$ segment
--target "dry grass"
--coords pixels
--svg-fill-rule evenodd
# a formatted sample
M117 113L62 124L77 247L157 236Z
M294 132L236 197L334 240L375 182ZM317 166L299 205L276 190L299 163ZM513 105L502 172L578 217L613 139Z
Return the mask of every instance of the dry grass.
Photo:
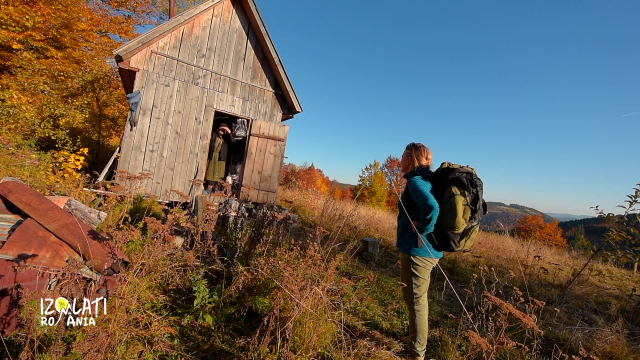
M117 359L133 358L220 359L395 359L402 351L407 317L400 293L398 255L395 246L395 214L305 191L280 190L281 203L299 216L299 227L292 228L272 211L260 212L249 218L239 217L221 227L205 221L198 222L179 208L161 209L159 218L157 204L128 195L103 199L101 206L112 215L102 227L131 258L131 267L121 275L120 289L108 302L110 313L95 327L47 330L33 326L33 314L25 311L26 330L11 337L12 354L27 358L58 359L74 358ZM471 253L446 254L440 264L469 313L468 318L439 271L434 273L430 296L432 330L427 354L436 359L570 359L631 359L639 355L640 302L633 289L640 287L640 281L627 271L595 263L560 297L562 288L587 259L567 251L501 235L482 233ZM367 235L382 239L380 255L363 254L360 240ZM174 247L175 228L185 229L188 247Z

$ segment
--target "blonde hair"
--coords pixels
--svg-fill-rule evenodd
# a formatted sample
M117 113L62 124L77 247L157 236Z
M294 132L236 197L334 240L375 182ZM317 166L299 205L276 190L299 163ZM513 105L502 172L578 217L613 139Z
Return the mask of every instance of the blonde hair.
M430 165L432 164L432 156L431 152L428 147L427 147L421 143L416 143L412 142L407 145L405 149L406 154L411 158L412 164L416 167Z

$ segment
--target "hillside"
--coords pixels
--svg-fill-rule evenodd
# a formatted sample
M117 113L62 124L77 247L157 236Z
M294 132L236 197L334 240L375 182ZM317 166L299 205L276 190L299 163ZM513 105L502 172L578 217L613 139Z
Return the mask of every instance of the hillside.
M482 218L481 223L481 230L488 231L503 232L514 228L518 220L527 215L536 215L541 214L546 222L553 222L555 219L535 209L520 205L514 204L507 205L499 202L487 202L489 213Z

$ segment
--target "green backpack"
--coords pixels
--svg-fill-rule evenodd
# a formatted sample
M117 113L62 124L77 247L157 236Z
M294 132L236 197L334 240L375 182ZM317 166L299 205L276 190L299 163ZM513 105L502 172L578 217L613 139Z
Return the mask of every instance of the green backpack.
M461 251L465 252L470 250L479 231L479 224L481 216L487 214L487 205L483 198L483 183L472 167L443 162L439 168L433 172L431 182L435 192L435 197L440 207L439 214L435 226L433 236L428 238L434 248L439 251L452 252Z

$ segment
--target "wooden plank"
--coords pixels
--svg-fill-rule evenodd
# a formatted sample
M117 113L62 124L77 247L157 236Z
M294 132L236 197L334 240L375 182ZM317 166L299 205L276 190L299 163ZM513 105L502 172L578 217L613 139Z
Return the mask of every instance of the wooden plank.
M259 85L259 79L261 68L261 66L258 55L262 52L258 39L254 36L249 38L249 45L252 50L253 56L251 59L247 59L247 61L251 60L252 65L251 66L252 70L249 76L249 82L255 85Z
M192 145L193 131L195 120L196 110L199 98L199 87L186 83L186 95L184 113L181 123L179 140L176 144L177 148L173 179L171 189L187 194L189 188L188 183L192 175L187 167L188 164L189 150ZM186 200L177 194L172 193L170 197L174 201Z
M231 74L231 69L234 59L233 59L235 47L235 44L238 32L238 27L240 27L239 21L236 15L236 5L235 7L231 1L230 13L228 33L222 61L221 73L228 76ZM218 109L229 112L236 112L233 106L233 93L236 89L235 82L223 76L221 79L219 86L219 92L221 93L219 97Z
M242 79L242 75L245 59L245 55L248 41L249 23L240 2L236 1L234 4L235 16L234 26L236 27L236 36L230 68L230 76L234 79ZM228 93L228 109L235 113L241 114L242 99L241 98L241 83L238 81L230 81Z
M249 114L250 107L249 96L250 86L247 84L242 84L241 86L240 97L240 104L239 113L243 115L243 117L247 118L250 117Z
M257 72L255 80L255 84L265 88L267 83L266 81L265 68L269 66L268 62L266 60L263 50L260 45L255 52L257 60L259 65L258 64Z
M275 89L276 85L275 77L274 77L272 68L271 67L266 59L265 60L264 64L265 64L264 68L265 82L263 86L273 90Z
M149 55L149 50L147 46L146 48L142 49L140 53L141 53L141 57L139 61L140 68L144 70L148 70L147 64L147 60L150 54Z
M243 64L242 80L246 82L251 82L251 75L254 62L255 58L254 47L257 42L256 35L253 28L249 27L248 32L249 30Z
M167 102L165 114L162 120L163 124L159 140L159 145L156 160L155 169L153 177L151 194L162 198L162 185L167 162L168 150L171 145L170 142L173 125L174 112L178 90L178 85L179 81L166 77L169 81L170 86L168 90Z
M249 24L249 21L239 1L235 3L236 12L236 16L238 20L237 27L236 43L234 51L233 62L231 66L231 77L235 79L243 79L243 75L248 45L248 39L251 28ZM244 102L243 92L244 90L244 84L238 82L230 87L229 92L232 96L232 105L233 111L244 116L248 116L243 112Z
M102 182L109 172L111 167L114 163L115 159L120 151L120 147L121 146L117 147L114 153L103 170L100 174L96 181L97 182Z
M278 141L269 139L265 139L265 153L259 180L258 185L259 190L258 197L258 202L262 203L267 202L267 200L271 184L273 167L276 156ZM274 136L278 129L276 123L268 122L268 136Z
M172 31L167 54L172 56L177 57L179 53L184 27ZM177 65L177 61L169 58L167 58L166 61L163 74L169 77L175 77Z
M270 115L270 119L269 120L273 122L279 123L281 119L281 109L280 109L278 101L276 97L276 94L272 93L270 93L271 103L271 107L272 111Z
M189 51L184 60L186 67L184 81L193 85L198 85L193 83L194 72L201 69L189 65L191 64L195 64L196 58L197 49L200 42L200 35L201 37L200 29L202 25L203 17L198 15L192 22L193 23L192 32L190 38L190 46Z
M187 165L186 170L188 193L192 199L196 194L196 189L200 189L203 187L194 185L195 180L198 180L198 173L202 166L199 162L199 157L201 133L203 131L204 121L207 90L203 88L198 87L199 94L198 95L198 100L196 108L194 124L191 132L192 136L190 142L187 144L189 148ZM207 167L205 163L203 167Z
M185 24L179 51L178 58L185 61L188 61L191 45L194 23L190 22ZM186 76L187 70L187 65L182 62L177 62L176 74L176 78L179 80L184 81Z
M222 76L220 78L219 88L218 91L219 93L217 97L216 104L217 109L224 111L229 111L228 106L228 93L227 93L229 85L229 78Z
M145 94L143 95L140 107L140 114L138 121L135 141L133 145L131 161L129 166L130 170L129 171L135 174L142 172L142 168L148 145L148 137L153 108L154 100L158 85L158 75L149 71L149 77L147 81Z
M119 158L117 169L121 171L129 171L129 166L131 159L131 154L136 133L137 127L131 128L130 123L137 120L140 114L140 104L138 104L138 108L132 119L127 119L123 136L121 143L120 157ZM149 73L141 69L137 74L134 86L134 91L140 90L143 96L144 95L145 87Z
M171 130L167 140L167 153L165 161L164 171L161 188L160 187L161 200L171 198L172 182L175 170L175 166L178 148L178 144L180 137L181 125L185 108L185 102L187 89L185 83L176 80L177 84L175 104L174 106Z
M153 190L153 185L156 180L156 167L162 132L166 122L165 117L166 111L172 79L164 76L159 76L158 90L156 90L156 94L154 101L148 139L149 137L147 148L143 162L142 171L152 173L150 181L146 183L146 190L151 194Z
M221 27L223 10L225 5L226 1L222 1L213 8L213 13L210 26L209 33L209 37L206 48L205 60L203 66L204 68L209 69L213 69L213 65L215 57L220 27ZM212 74L208 72L203 72L203 84L210 84Z
M140 69L141 59L143 59L144 53L145 52L140 52L132 56L132 57L129 62L129 66L131 67Z
M238 81L233 80L229 80L229 86L227 92L227 102L226 107L230 112L239 113L239 111L236 107L236 97L239 96L240 84Z
M275 202L277 197L278 183L279 176L281 168L283 163L286 145L286 140L288 134L289 126L287 125L278 124L277 136L285 139L284 141L276 141L277 145L277 151L272 172L272 177L270 187L274 192L268 194L267 202Z
M257 100L258 88L251 86L250 86L249 90L249 94L248 98L249 102L249 108L247 111L248 117L255 120L255 116L257 104Z
M153 71L159 74L163 74L166 61L167 57L163 56L156 55L156 58ZM160 39L158 43L157 51L161 53L168 53L169 44L171 39L170 33L167 36Z
M256 160L259 137L252 137L251 134L257 133L264 122L255 120L251 122L251 131L248 140L249 141L246 155L242 178L242 186L241 197L253 201L257 200L257 190L251 188L252 179L254 172L254 167Z
M266 102L267 96L267 91L262 90L259 99L259 106L260 104L259 112L257 116L259 119L267 121L267 119L266 115L268 110L267 101Z
M206 169L208 160L208 153L212 135L213 121L215 113L215 102L216 92L212 90L206 90L206 97L204 110L202 127L200 133L197 155L197 179L203 181L204 179ZM196 195L201 193L202 189L197 187L193 193Z
M267 145L267 139L259 137L257 142L255 159L252 173L250 187L251 185L252 191L249 196L257 200L258 202L260 181L262 177ZM262 122L260 129L261 132L268 131L270 123L266 122Z
M200 26L198 30L199 35L198 38L199 40L196 47L195 58L195 64L199 66L204 66L205 60L206 58L212 19L214 9L212 8L207 11L202 17L200 22ZM198 86L203 86L203 79L204 73L202 69L196 69L193 74L192 83Z
M264 104L265 102L265 108L263 116L264 120L271 121L272 105L271 97L272 93L270 92L265 91Z
M231 0L225 0L221 19L221 23L218 36L216 47L214 60L212 69L218 73L222 73L226 50L228 46L229 34L230 27L231 23L231 17L233 10Z
M238 35L239 29L241 26L238 18L236 12L237 5L233 5L238 1L232 1L228 37L224 55L224 61L222 65L222 74L227 75L231 75L231 69L234 59L233 57L235 53L236 40Z
M231 66L231 78L242 79L245 62L246 53L247 53L248 38L250 30L249 21L239 1L235 3L237 23L237 30L236 41L233 58L233 62Z
M146 69L147 70L152 72L155 66L156 58L159 56L152 52L153 51L157 51L158 47L158 42L156 42L152 44L147 48L148 53L147 57L147 61L145 65Z

